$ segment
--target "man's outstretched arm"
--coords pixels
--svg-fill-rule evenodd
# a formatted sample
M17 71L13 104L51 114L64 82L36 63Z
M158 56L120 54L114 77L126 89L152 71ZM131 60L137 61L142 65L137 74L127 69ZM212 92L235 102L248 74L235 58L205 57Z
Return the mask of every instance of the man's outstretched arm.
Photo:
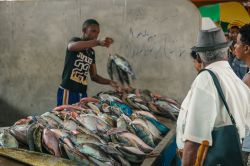
M92 64L90 67L90 74L91 80L97 83L106 85L110 85L116 89L117 87L118 89L118 84L116 82L109 79L104 78L97 74L96 64Z
M99 40L95 39L87 41L82 41L70 42L68 45L68 50L71 51L80 51L85 48L89 48L97 46L109 47L113 42L113 39L108 37L104 38L103 40Z

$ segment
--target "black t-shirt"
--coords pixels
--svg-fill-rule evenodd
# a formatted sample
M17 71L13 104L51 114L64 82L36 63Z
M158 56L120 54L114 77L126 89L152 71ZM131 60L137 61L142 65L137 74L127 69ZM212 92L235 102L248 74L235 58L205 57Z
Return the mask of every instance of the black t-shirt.
M66 54L64 68L62 76L62 81L61 86L64 88L74 92L82 93L86 92L87 88L87 78L89 71L90 65L95 63L95 51L91 48L86 48L80 51L69 51L67 47ZM69 42L73 42L80 41L83 39L77 37L73 37Z

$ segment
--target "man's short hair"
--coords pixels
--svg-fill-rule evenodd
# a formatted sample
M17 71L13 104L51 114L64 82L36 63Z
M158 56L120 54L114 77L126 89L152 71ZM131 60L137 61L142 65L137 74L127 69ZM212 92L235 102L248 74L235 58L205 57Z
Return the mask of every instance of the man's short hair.
M249 45L250 45L250 24L245 24L244 26L240 28L239 32L241 35L241 39L240 39L242 43Z
M239 30L240 28L240 26L233 24L228 24L227 29L228 33L231 29L235 29Z
M85 30L88 26L93 25L98 25L99 27L99 23L94 19L88 19L84 21L82 25L82 30Z
M238 26L234 25L229 28L230 29L240 29Z
M224 48L222 48L214 50L202 52L198 52L199 55L201 59L204 64L210 64L217 61L222 60L224 60L227 56L228 47Z

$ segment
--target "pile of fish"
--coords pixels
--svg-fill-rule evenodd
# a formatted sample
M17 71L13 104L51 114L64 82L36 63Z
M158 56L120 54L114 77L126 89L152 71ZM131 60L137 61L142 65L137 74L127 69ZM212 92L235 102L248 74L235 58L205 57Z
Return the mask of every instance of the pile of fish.
M111 91L98 93L96 96L92 97L83 98L80 102L73 105L65 105L59 106L50 111L45 113L40 116L30 116L24 119L19 120L11 127L3 131L0 135L0 146L5 147L23 148L31 151L35 151L54 155L58 157L67 158L76 162L82 165L123 165L128 166L135 163L141 163L147 156L154 155L152 152L155 147L168 132L170 128L159 122L154 114L159 115L175 120L178 116L180 105L174 100L154 94L147 90L135 89L128 93L124 93Z

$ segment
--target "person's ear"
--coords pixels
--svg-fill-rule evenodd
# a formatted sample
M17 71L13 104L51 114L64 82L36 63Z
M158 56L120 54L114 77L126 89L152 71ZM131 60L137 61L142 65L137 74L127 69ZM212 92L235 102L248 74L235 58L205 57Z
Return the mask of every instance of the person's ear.
M250 45L245 45L245 48L244 53L246 54L250 54Z

